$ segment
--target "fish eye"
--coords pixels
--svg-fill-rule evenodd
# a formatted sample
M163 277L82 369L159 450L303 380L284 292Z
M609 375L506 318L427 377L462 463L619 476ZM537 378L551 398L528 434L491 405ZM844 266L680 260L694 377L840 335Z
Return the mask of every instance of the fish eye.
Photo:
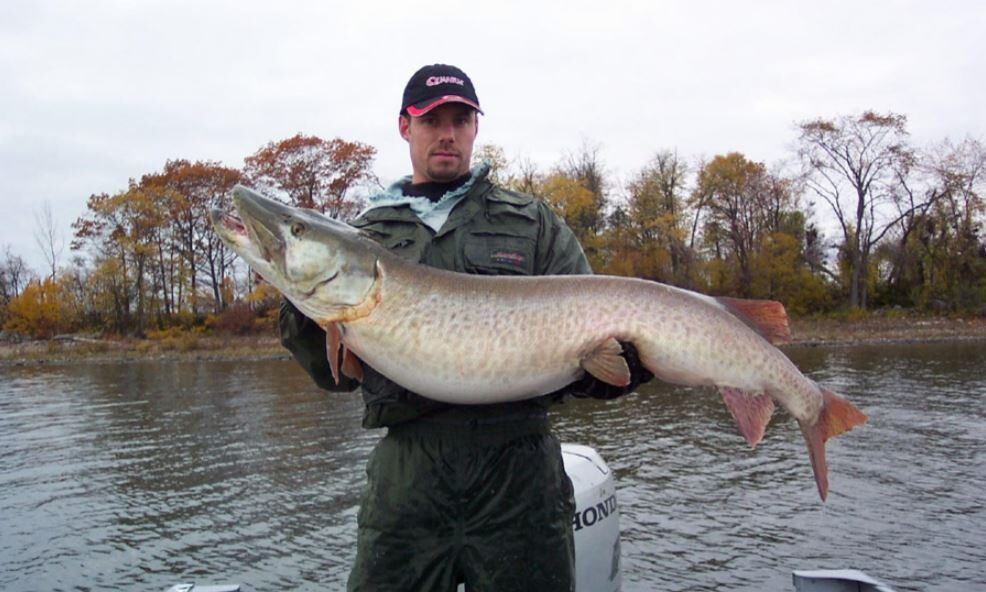
M296 237L298 237L304 233L305 229L305 225L300 222L294 222L290 228L291 234Z

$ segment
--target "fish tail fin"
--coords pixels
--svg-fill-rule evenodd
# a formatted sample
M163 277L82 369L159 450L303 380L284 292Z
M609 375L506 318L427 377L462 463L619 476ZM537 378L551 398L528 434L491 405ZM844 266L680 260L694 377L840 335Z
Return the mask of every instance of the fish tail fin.
M806 442L815 479L821 499L825 501L828 490L827 468L825 456L825 442L830 438L845 432L854 427L865 423L867 417L850 402L827 389L821 388L823 399L823 407L816 422L812 426L800 421L800 426Z
M781 302L770 300L759 300L724 297L717 297L716 301L773 345L781 345L791 341L791 333L785 308Z

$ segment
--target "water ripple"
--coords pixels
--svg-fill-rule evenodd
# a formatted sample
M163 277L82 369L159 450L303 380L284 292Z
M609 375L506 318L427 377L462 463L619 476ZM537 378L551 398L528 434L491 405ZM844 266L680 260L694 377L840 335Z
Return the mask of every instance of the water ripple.
M354 554L355 522L365 461L378 434L358 428L362 409L358 396L322 393L292 363L174 363L5 369L0 380L0 590L162 590L179 581L242 582L249 589L342 589ZM831 493L825 505L818 501L800 431L786 415L778 412L758 449L747 448L715 392L650 384L641 393L615 401L572 401L558 408L553 419L561 439L595 446L615 471L621 512L624 591L789 589L791 569L857 567L907 590L965 590L986 587L982 529L986 522L986 413L984 409L986 350L975 344L938 344L926 346L795 349L788 353L810 376L852 399L871 417L868 425L828 443Z

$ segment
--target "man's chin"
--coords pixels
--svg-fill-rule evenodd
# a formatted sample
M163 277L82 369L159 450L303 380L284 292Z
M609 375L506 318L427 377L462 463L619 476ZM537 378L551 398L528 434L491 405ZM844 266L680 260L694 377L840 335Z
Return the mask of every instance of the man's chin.
M429 168L427 171L428 177L435 182L450 182L459 178L468 173L468 169L462 170L455 168L445 168L437 169Z

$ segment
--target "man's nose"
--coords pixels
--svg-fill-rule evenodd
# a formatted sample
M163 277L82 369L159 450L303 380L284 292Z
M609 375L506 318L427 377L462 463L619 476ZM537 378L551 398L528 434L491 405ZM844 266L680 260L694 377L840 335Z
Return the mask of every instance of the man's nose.
M455 128L452 122L442 122L439 126L439 136L441 140L450 142L454 140L455 133L454 135Z

